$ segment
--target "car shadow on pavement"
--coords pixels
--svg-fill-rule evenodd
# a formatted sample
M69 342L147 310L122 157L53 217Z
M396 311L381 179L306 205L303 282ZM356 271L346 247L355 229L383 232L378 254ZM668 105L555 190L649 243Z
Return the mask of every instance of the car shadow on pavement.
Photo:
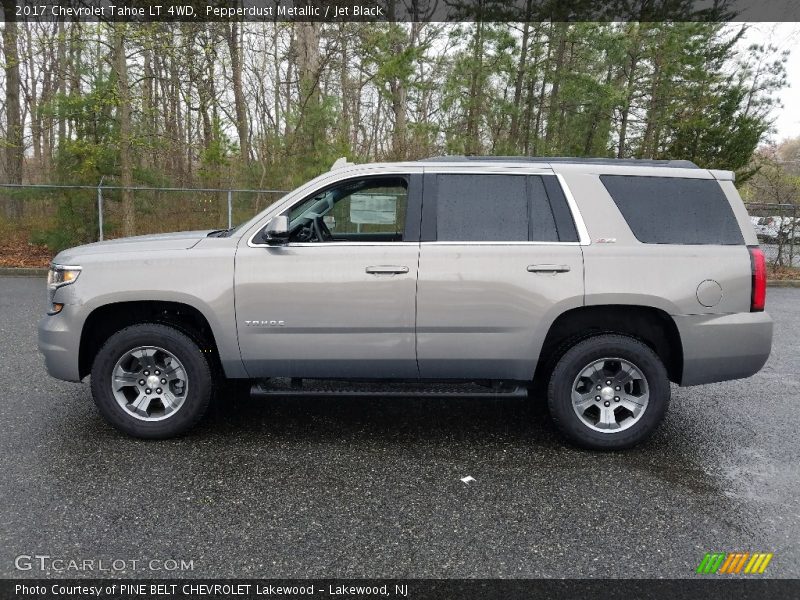
M507 442L544 438L552 440L558 435L549 419L545 402L539 398L504 398L498 399L402 397L385 397L378 394L367 397L321 397L317 396L265 397L256 394L246 399L223 400L214 404L194 435L222 434L226 435L249 436L268 434L279 439L310 440L339 440L343 437L398 440L410 443L448 438L466 438L477 436L484 440L499 436Z
M285 449L287 445L301 448L318 445L339 444L367 450L377 445L403 452L414 446L445 448L449 456L470 455L476 451L489 457L505 451L526 456L528 466L547 468L576 465L586 466L587 461L597 462L599 468L627 468L634 479L636 473L657 478L669 485L686 488L692 492L716 494L720 492L718 479L707 470L708 444L700 437L708 433L699 430L687 436L684 428L675 427L676 409L650 439L636 447L619 452L601 452L580 449L564 440L550 419L545 399L539 396L494 399L403 397L262 397L255 394L246 399L230 400L213 405L204 421L187 438L234 438L240 443Z
M135 496L188 494L199 498L202 510L222 502L234 504L250 494L280 505L308 484L340 502L359 504L351 496L353 487L376 495L387 494L386 506L402 506L405 501L392 496L398 489L413 496L421 506L460 505L465 502L475 510L504 501L526 506L532 493L540 502L590 504L622 501L621 506L651 502L653 496L668 498L663 506L647 505L656 519L667 519L674 504L690 507L743 540L760 540L759 523L745 518L751 506L730 496L728 479L708 465L715 452L703 439L709 437L709 429L686 430L684 410L678 402L653 437L636 447L624 451L602 452L583 450L567 443L551 422L542 397L514 398L334 397L264 397L258 395L216 403L197 427L183 437L165 440L141 440L124 435L106 424L96 411L87 390L74 397L46 427L53 435L47 444L37 449L43 465L40 476L66 490L86 485L99 490L127 490ZM473 476L477 483L461 483L465 476ZM60 461L44 460L53 456L66 457Z
M566 442L552 423L543 397L469 398L383 397L379 394L364 397L262 396L255 394L245 399L231 398L213 403L202 422L185 436L168 440L136 440L113 429L96 413L87 389L81 411L68 410L56 428L64 453L76 456L86 454L89 445L93 452L108 450L120 456L142 453L158 456L166 445L173 459L186 453L185 462L194 457L224 453L241 461L243 467L255 460L254 453L283 455L293 462L309 452L326 458L338 454L352 459L373 454L378 450L396 456L424 456L457 463L468 463L480 458L486 467L499 467L510 458L516 469L537 470L564 469L625 470L631 479L653 478L693 493L722 496L721 479L708 469L709 445L704 441L707 431L688 432L680 424L679 408L674 406L664 423L649 440L633 448L614 452L599 452L580 449Z

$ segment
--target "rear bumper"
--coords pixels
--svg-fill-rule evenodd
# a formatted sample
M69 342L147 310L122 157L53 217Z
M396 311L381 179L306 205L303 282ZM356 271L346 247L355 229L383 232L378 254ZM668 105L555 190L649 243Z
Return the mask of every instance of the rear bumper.
M74 325L76 321L72 313L77 307L70 305L65 305L61 313L54 315L45 315L38 323L38 349L44 357L46 370L52 377L68 381L80 381L79 366L80 326L76 331Z
M763 312L717 315L690 315L673 317L679 331L683 348L683 369L680 385L685 386L702 384L748 377L758 372L765 364L770 354L772 342L773 322L768 313Z

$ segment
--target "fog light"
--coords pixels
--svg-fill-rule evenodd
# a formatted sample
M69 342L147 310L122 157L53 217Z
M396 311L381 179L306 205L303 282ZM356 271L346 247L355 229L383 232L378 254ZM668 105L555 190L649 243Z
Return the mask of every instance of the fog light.
M51 310L47 313L50 315L55 315L61 312L65 304L61 303L54 303L53 302Z

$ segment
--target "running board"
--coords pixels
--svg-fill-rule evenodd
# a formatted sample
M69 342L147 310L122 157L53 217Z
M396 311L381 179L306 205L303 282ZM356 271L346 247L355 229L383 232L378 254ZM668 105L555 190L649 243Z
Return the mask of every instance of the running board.
M474 384L436 383L368 383L312 380L300 384L296 381L273 379L265 383L260 383L252 387L252 394L256 396L277 397L407 397L480 399L485 398L522 398L527 396L527 387L519 385L509 385L486 387Z

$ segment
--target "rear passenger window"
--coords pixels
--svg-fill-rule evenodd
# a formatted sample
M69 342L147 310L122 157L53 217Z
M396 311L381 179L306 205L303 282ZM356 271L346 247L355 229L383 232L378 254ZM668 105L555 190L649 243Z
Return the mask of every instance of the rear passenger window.
M714 244L727 245L744 244L742 234L726 196L715 180L695 179L690 178L602 175L601 180L638 240L645 243L664 244Z
M437 239L441 241L559 241L558 232L542 179L538 176L502 175L440 174L436 176L436 223Z

